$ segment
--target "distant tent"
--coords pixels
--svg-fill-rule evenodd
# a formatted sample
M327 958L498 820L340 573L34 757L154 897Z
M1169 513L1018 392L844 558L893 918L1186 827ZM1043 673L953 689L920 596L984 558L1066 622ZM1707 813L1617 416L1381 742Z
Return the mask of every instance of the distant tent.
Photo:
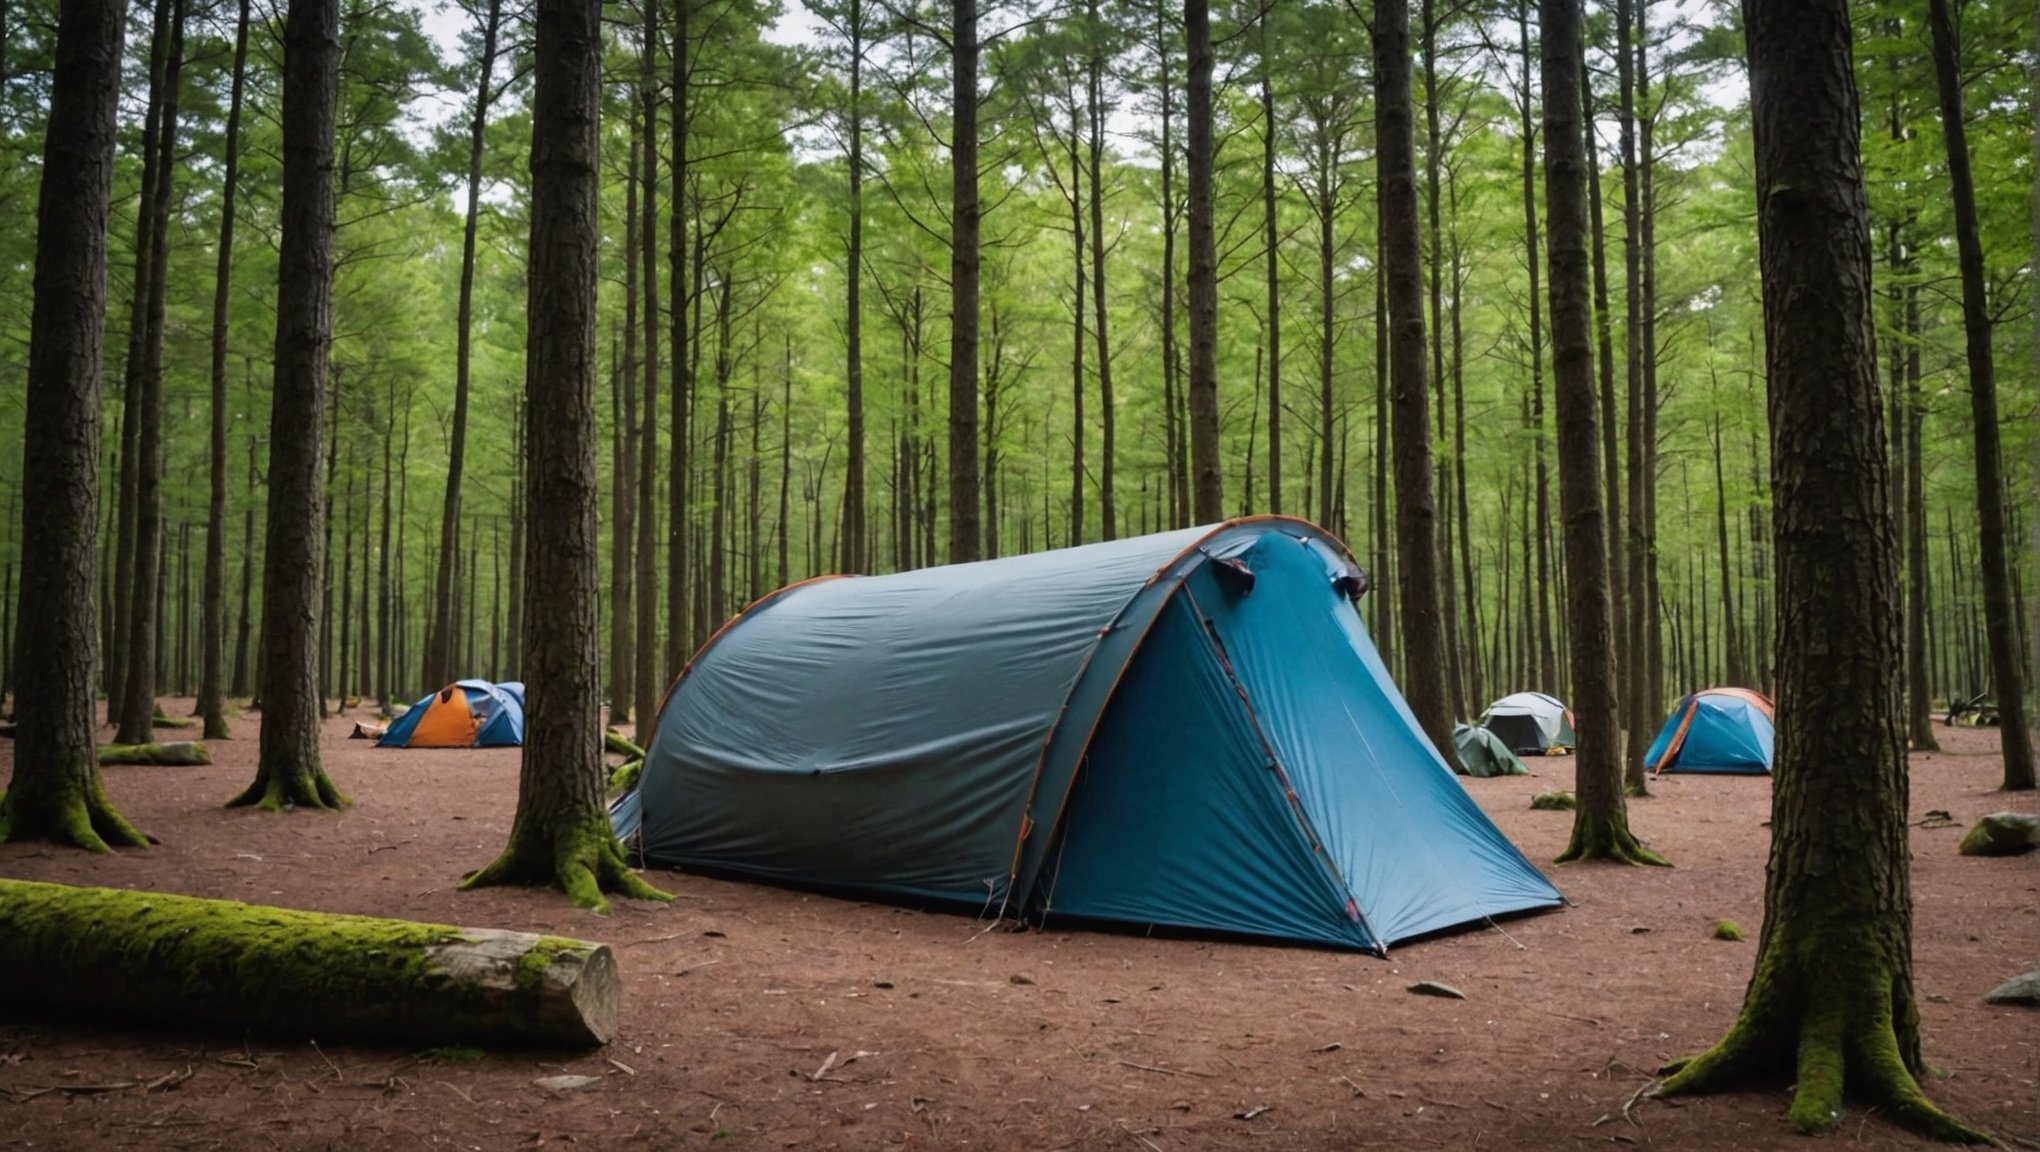
M1491 777L1509 775L1528 775L1529 770L1500 737L1485 728L1462 723L1455 726L1453 738L1465 774L1476 777Z
M1674 772L1741 774L1767 774L1771 771L1775 738L1773 702L1759 693L1741 688L1711 688L1681 698L1645 755L1645 767L1657 773Z
M1510 695L1494 702L1486 712L1483 727L1498 736L1517 754L1543 754L1554 748L1572 748L1576 742L1572 713L1561 701L1545 693L1526 691Z
M494 683L473 678L456 682L411 706L378 740L378 747L482 747L521 746L524 733L524 685L517 682Z
M855 897L915 901L995 914L1076 918L1264 936L1375 951L1402 939L1506 913L1556 906L1561 895L1490 822L1433 751L1385 670L1354 605L1367 580L1340 543L1300 520L1256 518L1130 540L887 576L809 581L767 596L728 624L692 659L658 714L639 791L617 801L612 826L637 840L646 862L815 888Z

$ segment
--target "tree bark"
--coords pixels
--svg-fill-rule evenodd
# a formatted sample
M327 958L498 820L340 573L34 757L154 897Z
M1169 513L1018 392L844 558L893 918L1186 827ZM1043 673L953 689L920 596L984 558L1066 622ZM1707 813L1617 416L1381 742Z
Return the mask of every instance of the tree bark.
M240 123L244 90L248 27L248 0L240 0L237 14L233 70L223 148L222 202L215 284L211 352L210 492L203 580L202 673L198 705L204 721L203 736L208 739L229 739L224 702L226 614L227 390L226 380L229 325L229 301L238 177Z
M234 646L235 654L231 692L236 697L251 697L256 693L249 674L249 649L252 627L252 589L255 560L256 522L259 439L250 431L243 525L239 599ZM249 389L252 398L252 380Z
M1637 17L1636 68L1639 138L1639 215L1640 277L1638 282L1640 327L1638 342L1642 394L1641 483L1642 547L1637 561L1643 568L1641 611L1643 634L1640 644L1636 714L1646 722L1638 733L1647 732L1662 712L1661 687L1663 680L1663 627L1659 564L1656 546L1658 470L1658 430L1655 220L1655 114L1648 108L1649 78L1647 50L1647 17L1650 0L1635 0ZM1630 796L1648 796L1647 777L1638 752L1625 765L1625 787Z
M633 715L641 735L654 726L663 686L659 674L658 630L660 607L657 582L657 522L658 388L661 377L659 339L661 324L657 252L658 192L659 186L658 101L655 64L658 0L645 0L647 28L640 83L643 106L640 124L644 134L641 175L643 202L639 236L644 279L642 316L644 343L640 443L636 456L635 580L636 616L632 648Z
M845 318L846 358L847 453L843 511L844 571L858 574L869 569L870 559L867 554L866 419L863 386L862 342L863 204L864 156L863 127L863 75L865 36L862 0L848 0L845 33L849 42L850 62L848 102L848 180L849 188Z
M1773 839L1755 970L1737 1023L1716 1048L1678 1065L1661 1091L1674 1095L1726 1088L1758 1076L1796 1081L1790 1119L1802 1133L1828 1130L1841 1120L1845 1079L1852 1096L1899 1122L1951 1141L1988 1138L1948 1118L1927 1100L1915 1079L1924 1071L1911 966L1912 921L1902 709L1898 553L1892 529L1872 323L1871 253L1848 5L1842 0L1782 4L1752 0L1746 6L1773 482L1777 597L1793 615L1778 637L1779 737L1773 780Z
M602 46L598 6L573 0L541 0L536 8L525 400L528 415L526 499L528 538L523 666L528 676L525 740L516 810L508 846L494 863L465 879L464 887L555 882L579 907L606 911L605 890L648 899L661 895L629 870L607 820L600 720L601 674L594 629L598 580L596 434L593 401L597 307L599 146L598 128Z
M1098 17L1098 0L1089 0L1089 47L1087 65L1088 147L1090 234L1093 294L1095 303L1094 333L1096 342L1101 440L1100 477L1101 540L1112 541L1118 534L1114 459L1116 452L1115 403L1109 338L1103 208L1104 190L1102 172L1106 113L1104 108L1103 79L1106 51L1103 40L1107 32Z
M612 364L611 380L612 440L611 537L609 588L609 723L629 723L636 696L631 681L636 666L630 647L635 635L632 589L635 572L633 558L638 436L636 425L639 237L638 178L640 155L639 123L630 122L626 187L625 265L625 337L622 364ZM656 8L647 2L642 56L649 57L655 33L649 23ZM650 74L649 61L645 61L641 82ZM646 274L656 277L655 265L646 265Z
M1262 13L1260 37L1261 64L1260 103L1262 118L1262 199L1264 238L1266 330L1268 385L1267 419L1269 443L1267 458L1267 510L1276 516L1283 513L1280 271L1276 175L1276 125L1272 75L1275 64L1270 56L1269 13ZM1100 307L1100 323L1102 327L1104 310Z
M138 378L139 402L136 411L133 565L129 589L131 600L123 649L126 654L119 712L121 742L147 743L156 706L162 622L164 532L162 498L164 464L162 438L163 341L166 300L167 231L173 193L186 7L185 0L173 0L165 65L162 110L156 147L159 153L157 177L147 209L153 216L145 324Z
M333 174L339 51L339 0L291 0L285 17L282 110L282 178L264 580L260 686L264 701L256 779L229 806L337 808L348 803L323 771L320 754L320 639L315 619L320 595L326 509L319 468L331 333L332 238L335 216Z
M978 369L981 206L978 185L978 13L976 0L952 0L952 132L951 279L952 304L948 396L949 563L965 563L980 558L982 537L978 455Z
M454 578L463 492L466 432L470 392L473 299L482 162L501 22L501 0L490 0L482 22L482 50L478 66L474 109L469 121L465 211L456 339L455 388L445 489L442 504L439 555L435 578L432 624L428 630L423 688L433 690L452 680L457 649L453 626L454 600L458 593Z
M1187 384L1194 520L1201 525L1223 520L1223 466L1220 458L1217 362L1217 258L1213 192L1215 156L1212 80L1214 67L1209 0L1184 0L1188 69L1186 90L1188 187L1187 208L1189 259L1187 283L1190 335L1189 371Z
M613 1036L622 992L614 960L607 946L551 936L292 910L175 895L8 880L0 883L0 971L20 999L48 1016L225 1028L292 1038L387 1040L409 1045L490 1043L598 1046ZM63 966L47 963L57 953L67 957Z
M96 530L99 499L101 358L107 295L107 234L126 5L115 0L83 0L60 7L38 206L34 286L24 420L19 659L28 676L16 687L13 774L0 803L0 841L47 839L99 852L149 843L115 811L102 790L96 762L95 652Z
M1590 343L1587 184L1583 103L1582 0L1540 0L1546 203L1546 257L1549 279L1561 518L1563 525L1572 702L1576 719L1576 809L1570 842L1560 861L1606 859L1629 863L1664 864L1664 860L1638 842L1629 829L1622 785L1622 766L1603 505L1595 488L1600 478Z
M1918 284L1907 284L1904 289L1903 327L1907 334L1902 383L1894 382L1893 389L1902 389L1905 427L1905 522L1908 595L1906 633L1909 726L1913 750L1939 750L1931 719L1932 695L1928 675L1929 645L1927 622L1932 586L1927 554L1923 454L1925 400L1920 388L1921 362L1919 335Z
M1544 393L1542 312L1535 177L1536 126L1531 105L1532 55L1528 31L1528 0L1517 0L1519 53L1523 69L1523 87L1520 120L1523 140L1521 158L1523 211L1525 224L1525 257L1529 288L1528 310L1531 368L1531 410L1534 444L1537 588L1538 684L1542 690L1551 691L1558 683L1551 622L1549 522L1550 517Z
M664 671L658 680L669 683L676 677L688 654L690 636L689 609L689 556L690 410L693 373L688 341L689 304L699 302L691 272L686 218L688 187L691 70L690 15L695 0L673 0L672 82L670 108L672 169L669 228L671 381L668 396L670 449L668 458L666 624Z
M2034 740L2028 725L2019 621L2014 617L2007 543L1991 320L1986 292L1984 262L1967 139L1957 49L1948 0L1929 0L1928 13L1940 111L1954 210L1972 413L1979 526L1979 577L1982 585L1992 686L2000 714L1999 737L2004 766L2003 789L2028 791L2036 787Z
M1395 512L1404 669L1401 681L1412 710L1440 756L1456 767L1441 614L1426 370L1422 264L1415 166L1408 8L1404 0L1374 0L1374 42L1378 183L1388 313Z
M1607 569L1611 597L1622 595L1626 576L1623 538L1622 476L1616 403L1615 364L1612 336L1612 313L1608 287L1604 201L1601 180L1602 164L1595 129L1592 81L1585 67L1585 44L1582 36L1579 72L1585 154L1588 172L1594 323L1602 458L1604 470L1603 494L1606 510ZM1613 610L1610 636L1618 677L1627 643L1624 611ZM1618 731L1624 721L1618 714Z

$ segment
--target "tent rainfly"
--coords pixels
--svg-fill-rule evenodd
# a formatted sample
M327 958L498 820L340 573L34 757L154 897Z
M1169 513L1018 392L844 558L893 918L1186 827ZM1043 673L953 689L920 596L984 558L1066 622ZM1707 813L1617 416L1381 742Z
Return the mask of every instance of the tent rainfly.
M1710 688L1688 695L1677 703L1645 755L1645 767L1657 774L1673 772L1768 775L1771 771L1775 740L1773 703L1762 694L1742 688Z
M481 747L522 746L524 731L524 684L516 682L495 683L471 678L452 684L412 705L378 740L378 747Z
M618 802L614 823L650 863L802 886L855 897L932 903L988 912L1237 933L1365 950L1488 917L1558 905L1562 896L1484 816L1431 747L1385 671L1355 606L1367 579L1338 541L1301 520L1255 518L1117 542L886 576L808 581L767 596L727 624L694 657L660 709L638 792Z
M1572 713L1561 701L1545 693L1526 691L1512 694L1492 703L1484 716L1483 726L1500 737L1511 750L1518 754L1544 754L1552 749L1573 747L1576 741Z
M1500 737L1486 728L1462 723L1455 725L1453 737L1463 774L1478 777L1490 777L1510 775L1529 775L1529 770Z

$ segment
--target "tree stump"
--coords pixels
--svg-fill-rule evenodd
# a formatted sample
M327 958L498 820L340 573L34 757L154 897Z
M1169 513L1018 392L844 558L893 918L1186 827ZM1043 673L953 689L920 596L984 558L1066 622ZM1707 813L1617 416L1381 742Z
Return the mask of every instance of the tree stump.
M388 1040L408 1045L497 1044L600 1046L613 1037L620 1003L620 979L606 945L550 936L301 911L163 894L0 879L0 1014L95 1018L124 1026L134 1022L317 1039Z

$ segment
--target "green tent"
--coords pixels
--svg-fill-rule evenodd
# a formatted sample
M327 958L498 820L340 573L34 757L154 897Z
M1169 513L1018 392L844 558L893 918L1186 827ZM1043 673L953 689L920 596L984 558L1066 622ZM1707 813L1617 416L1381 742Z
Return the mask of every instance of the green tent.
M1529 774L1528 769L1502 739L1486 728L1460 723L1455 726L1453 738L1459 755L1462 773L1478 777Z

